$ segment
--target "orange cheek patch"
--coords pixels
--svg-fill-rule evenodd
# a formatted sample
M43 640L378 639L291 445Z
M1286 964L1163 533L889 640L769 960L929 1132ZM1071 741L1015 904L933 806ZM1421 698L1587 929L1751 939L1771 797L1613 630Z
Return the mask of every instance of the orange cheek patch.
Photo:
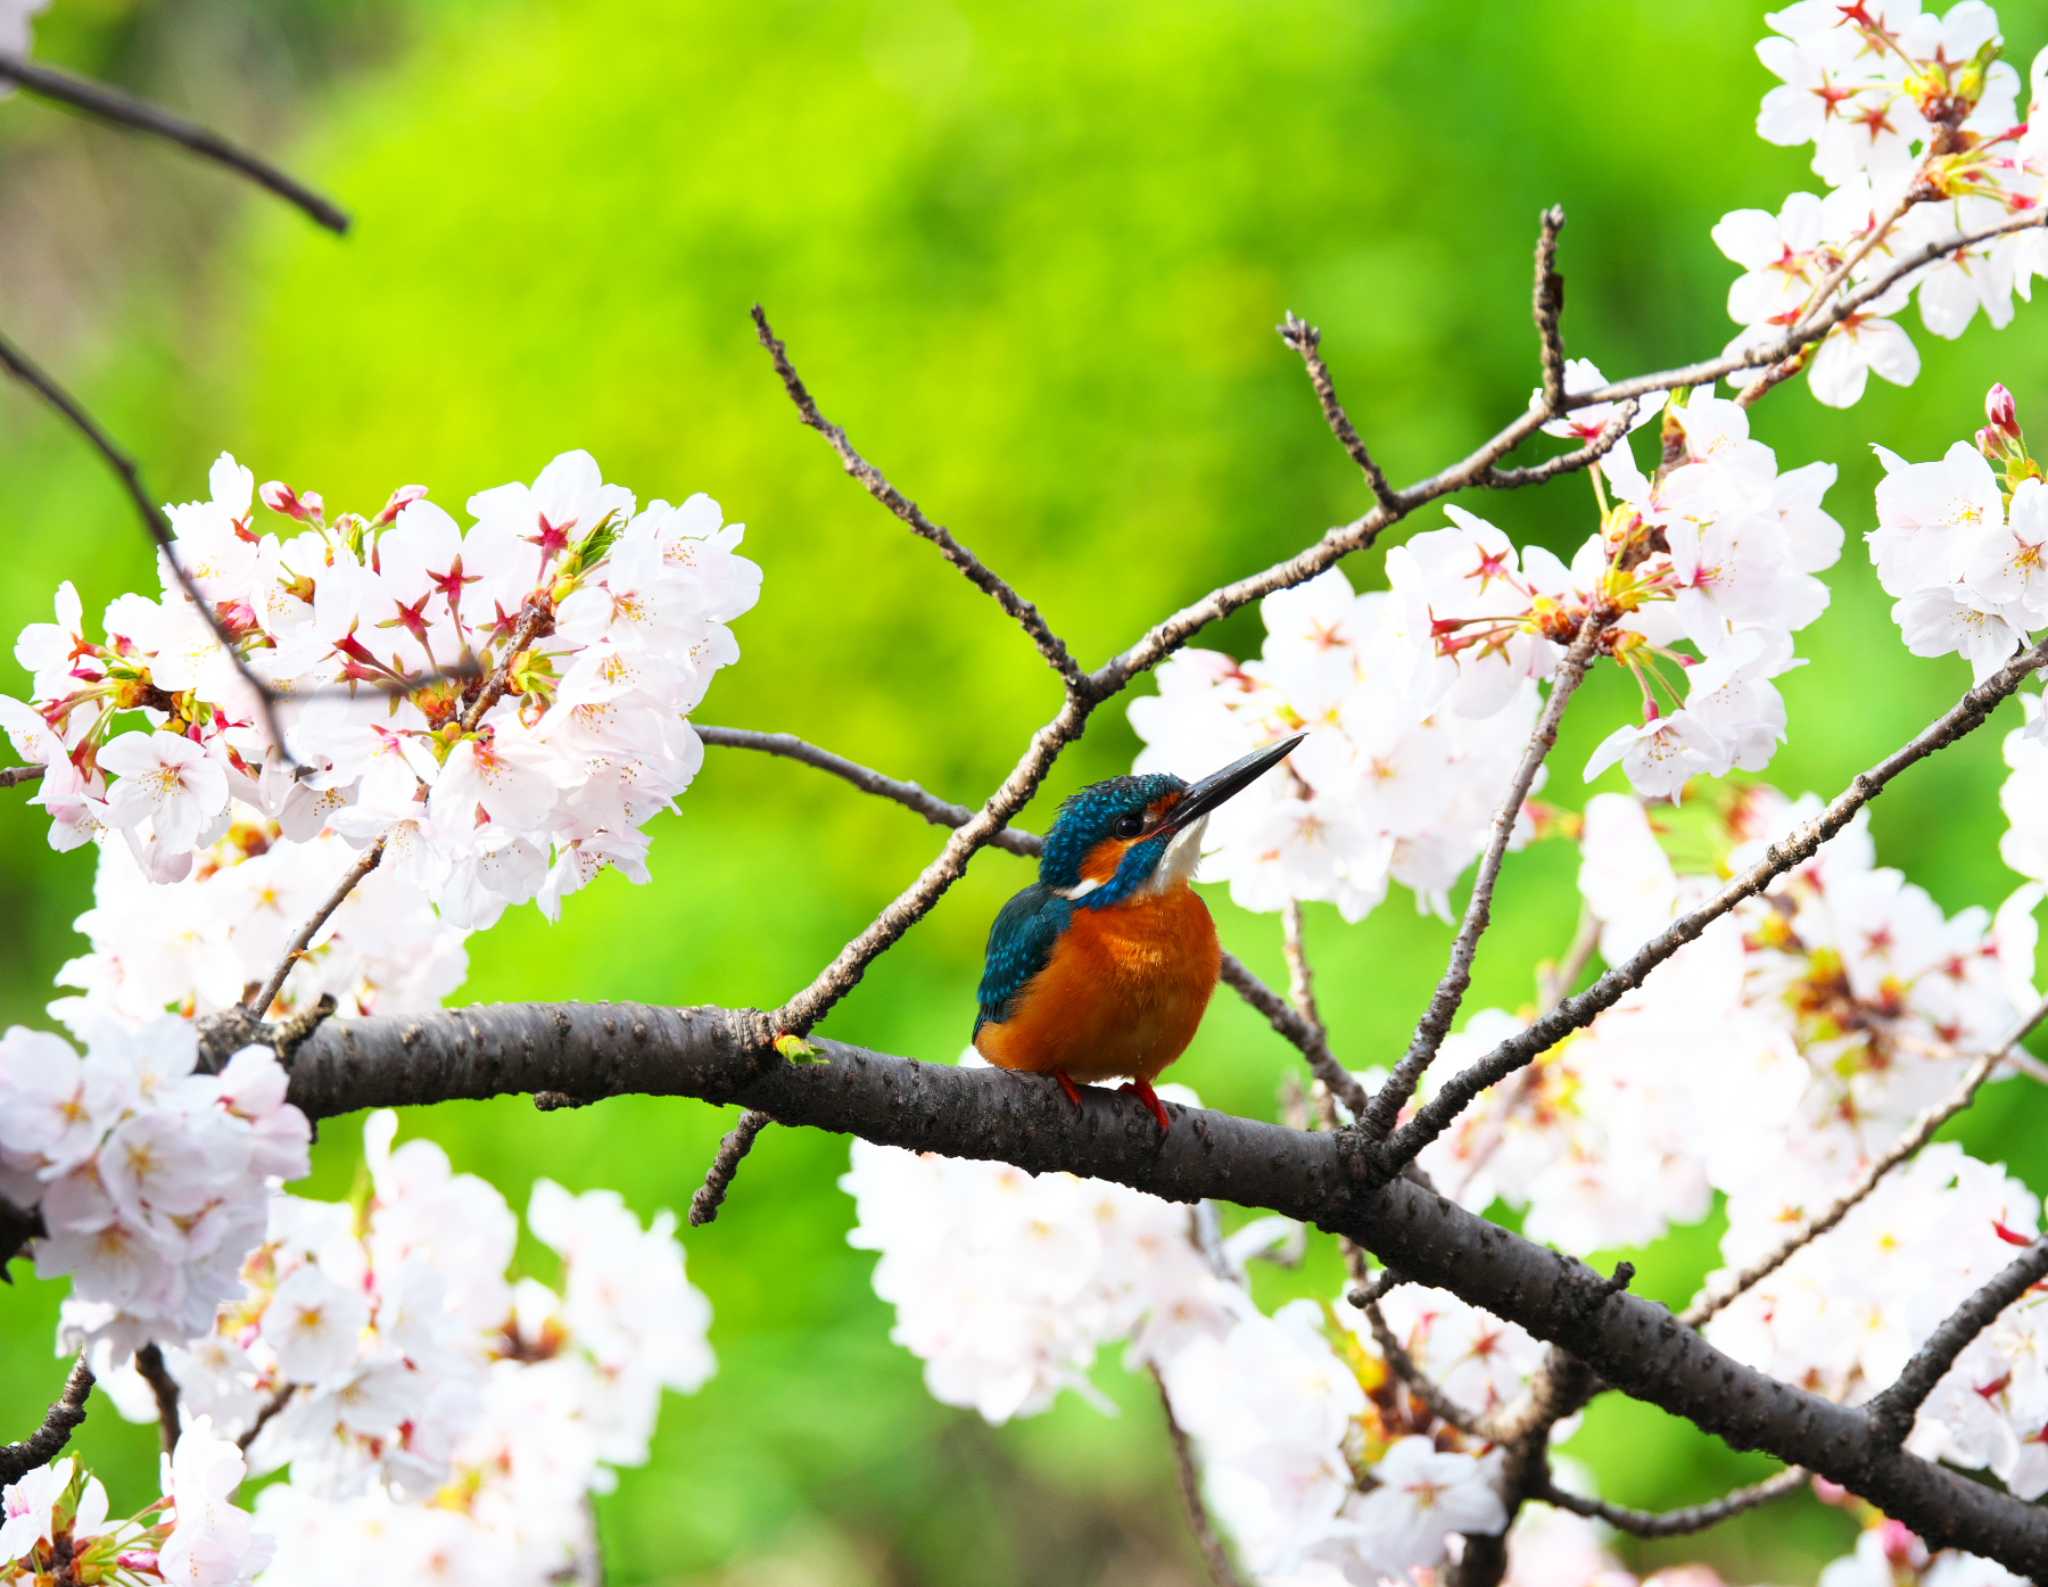
M1081 873L1084 880L1106 883L1113 878L1133 840L1112 839L1101 840L1087 855L1081 867Z

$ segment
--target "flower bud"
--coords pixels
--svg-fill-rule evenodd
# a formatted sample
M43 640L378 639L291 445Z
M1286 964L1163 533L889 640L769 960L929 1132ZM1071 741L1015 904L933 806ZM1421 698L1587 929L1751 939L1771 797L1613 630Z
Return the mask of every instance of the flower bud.
M423 485L411 484L394 490L374 522L379 526L386 526L392 523L405 507L427 495L429 490Z
M2020 432L2015 400L2008 388L2000 382L1992 386L1987 394L1985 409L1991 427L2017 437Z

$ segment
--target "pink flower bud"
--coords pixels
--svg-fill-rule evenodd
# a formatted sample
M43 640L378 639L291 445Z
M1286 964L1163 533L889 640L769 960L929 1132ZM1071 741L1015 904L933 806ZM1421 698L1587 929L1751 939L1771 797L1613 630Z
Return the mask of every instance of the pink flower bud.
M324 501L317 492L308 491L301 493L280 481L269 481L259 488L259 498L272 510L304 522L313 522L324 512Z
M394 490L375 521L378 526L390 525L407 505L426 496L428 492L424 485L404 485Z
M2015 400L2007 387L2000 383L1992 386L1987 395L1985 409L1991 427L2012 436L2020 434Z
M1879 1523L1878 1529L1882 1548L1887 1560L1896 1565L1918 1566L1925 1563L1927 1556L1921 1541L1904 1523L1888 1518Z

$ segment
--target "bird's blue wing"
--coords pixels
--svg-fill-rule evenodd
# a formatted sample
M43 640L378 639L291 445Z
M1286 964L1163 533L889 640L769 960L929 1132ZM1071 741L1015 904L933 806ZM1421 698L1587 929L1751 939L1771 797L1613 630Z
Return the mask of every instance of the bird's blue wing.
M1054 945L1072 917L1072 904L1042 884L1034 884L1017 893L997 915L990 932L980 989L975 1034L988 1022L1001 1023L1010 1017L1015 998L1050 960Z

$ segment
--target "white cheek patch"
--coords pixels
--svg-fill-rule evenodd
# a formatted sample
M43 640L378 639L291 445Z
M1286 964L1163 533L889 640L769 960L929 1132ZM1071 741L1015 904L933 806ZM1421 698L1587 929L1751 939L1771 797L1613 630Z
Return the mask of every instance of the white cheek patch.
M1206 815L1170 839L1167 849L1143 890L1149 893L1163 893L1193 880L1199 863L1207 819Z
M1083 881L1071 887L1055 890L1056 896L1071 901L1081 899L1104 885L1102 879L1083 879Z

